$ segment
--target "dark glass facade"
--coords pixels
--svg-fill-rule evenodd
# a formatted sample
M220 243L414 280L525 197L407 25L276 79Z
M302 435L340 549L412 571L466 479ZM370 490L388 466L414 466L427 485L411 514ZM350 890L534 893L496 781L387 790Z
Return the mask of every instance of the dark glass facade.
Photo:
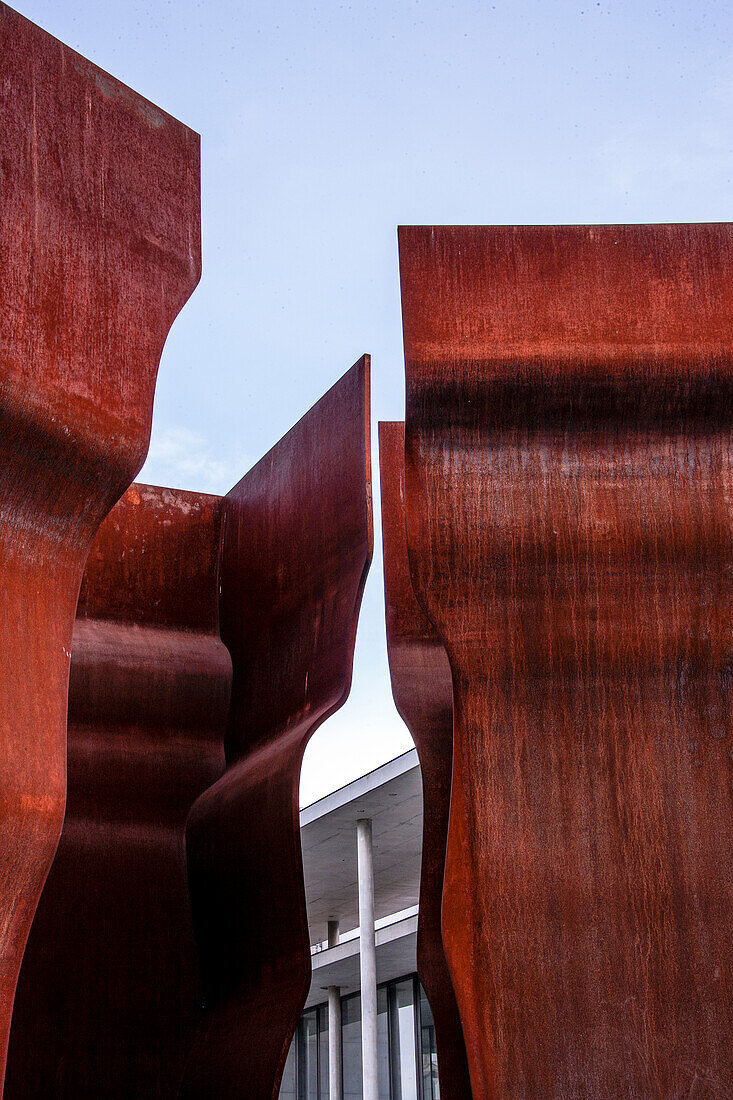
M287 1058L280 1094L281 1100L329 1100L328 1029L328 1005L320 1005L305 1012L301 1018Z
M425 994L415 974L378 986L378 1076L380 1100L440 1100L433 1019ZM328 1006L324 1004L308 1010L301 1018L289 1053L279 1100L328 1100ZM362 1100L361 1015L360 995L356 993L342 998L342 1024L343 1100Z

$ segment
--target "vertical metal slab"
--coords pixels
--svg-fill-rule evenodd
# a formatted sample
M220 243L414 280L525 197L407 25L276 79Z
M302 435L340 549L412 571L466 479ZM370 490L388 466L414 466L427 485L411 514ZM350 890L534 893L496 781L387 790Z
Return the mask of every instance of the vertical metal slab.
M226 748L227 774L194 805L187 827L189 882L203 978L206 1019L188 1066L181 1097L275 1100L288 1050L310 983L310 952L299 834L298 801L301 760L307 741L317 727L346 700L349 690L358 611L372 550L369 427L369 359L364 356L225 498L220 608L222 637L232 655L234 680Z
M423 791L423 840L417 944L418 973L429 1000L435 1026L441 1100L469 1100L472 1096L465 1044L455 996L442 941L441 912L451 789L453 745L453 697L450 664L434 627L417 602L410 578L405 525L404 494L404 423L379 423L380 480L387 644L392 688L396 707L414 739L420 762Z
M85 559L96 528L138 471L147 449L156 370L169 327L195 286L200 274L199 137L7 7L0 3L0 185L2 196L0 227L0 567L0 921L0 1084L3 1078L8 1029L18 971L34 910L56 847L64 812L67 689L74 613Z
M731 569L733 229L729 224L583 227L405 228L399 233L407 380L406 489L407 536L413 587L447 651L452 670L455 716L453 782L443 906L443 935L466 1038L474 1095L489 1097L628 1098L728 1095L733 1087L731 968Z
M60 844L33 923L20 976L10 1040L6 1100L175 1098L197 1024L200 994L186 879L184 829L192 802L224 771L223 742L231 691L231 661L218 633L218 574L222 498L135 483L104 521L93 543L83 580L73 638L68 728L68 805Z

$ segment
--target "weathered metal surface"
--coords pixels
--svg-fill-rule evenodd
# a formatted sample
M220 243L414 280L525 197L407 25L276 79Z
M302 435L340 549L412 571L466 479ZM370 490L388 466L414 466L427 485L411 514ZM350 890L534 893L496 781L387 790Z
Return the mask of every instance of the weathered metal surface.
M407 379L406 454L407 535L413 586L448 653L453 675L455 716L453 783L443 907L443 935L465 1033L475 1096L576 1098L723 1097L733 1092L731 877L733 826L730 810L731 564L733 229L730 225L402 229L399 233Z
M231 692L231 659L218 634L218 568L222 498L134 484L103 523L92 546L81 590L72 648L68 743L68 807L60 844L34 920L19 981L10 1040L6 1100L175 1098L196 1028L200 1001L196 954L187 892L184 831L187 814L196 798L224 772L223 739Z
M405 529L404 492L404 423L381 423L379 429L380 481L387 644L392 688L396 707L414 739L420 762L423 790L423 835L417 951L418 973L429 1000L435 1025L441 1100L470 1100L471 1090L465 1044L455 996L442 941L441 912L451 788L453 725L453 706L451 672L446 652L431 623L419 606L411 585Z
M0 569L2 600L0 619L0 1015L0 1091L16 978L33 913L56 847L64 812L67 685L74 614L84 562L96 528L138 471L147 448L156 372L166 333L199 279L199 137L0 3L0 104L2 213L0 243L3 278L0 293Z
M358 609L372 551L368 398L368 361L360 360L225 498L220 607L222 637L232 656L234 673L232 703L226 746L227 774L195 803L187 828L189 879L203 978L206 1020L188 1067L182 1097L269 1100L277 1096L286 1054L310 984L310 954L299 835L298 798L301 757L312 732L345 701L349 690Z

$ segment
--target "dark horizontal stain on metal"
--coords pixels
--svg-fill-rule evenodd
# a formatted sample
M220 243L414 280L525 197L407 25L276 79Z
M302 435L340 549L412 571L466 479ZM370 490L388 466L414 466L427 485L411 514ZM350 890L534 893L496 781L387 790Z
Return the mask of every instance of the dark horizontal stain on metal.
M442 917L443 936L464 1029L475 1096L573 1099L729 1094L733 1080L733 1006L724 976L731 973L729 869L733 848L730 807L731 331L733 229L730 225L406 228L399 231L407 385L405 494L411 583L452 664L455 716L453 778Z

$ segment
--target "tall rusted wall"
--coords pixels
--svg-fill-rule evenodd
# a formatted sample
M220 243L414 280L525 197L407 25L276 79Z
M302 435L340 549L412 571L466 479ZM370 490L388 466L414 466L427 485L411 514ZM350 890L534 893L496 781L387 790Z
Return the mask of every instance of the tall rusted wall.
M4 705L0 713L0 1091L17 973L34 910L56 847L64 813L66 705L74 612L86 555L99 524L138 471L147 449L156 370L168 328L198 281L200 269L199 137L7 7L0 3L0 115L2 174L0 329L0 689Z
M405 229L399 234L407 383L405 495L411 575L416 595L446 648L452 671L455 714L453 781L443 905L443 935L466 1037L474 1094L483 1097L634 1098L728 1095L733 1087L731 971L730 634L733 230L729 225Z
M138 484L131 487L103 524L93 544L83 581L74 631L69 704L68 807L59 848L33 923L19 982L10 1043L6 1097L25 1100L146 1097L160 1099L176 1097L198 1020L200 993L186 879L184 829L190 806L224 771L223 741L231 692L231 661L218 633L218 571L221 534L221 498Z
M220 607L222 636L232 656L234 680L226 747L227 774L195 803L187 828L189 879L203 977L206 1019L190 1061L181 1095L188 1098L275 1100L287 1052L310 982L310 952L299 835L298 802L300 768L305 745L316 728L345 701L349 689L358 610L372 551L368 397L369 365L367 356L358 362L225 498Z
M430 1004L435 1027L441 1100L470 1100L471 1094L467 1056L460 1018L442 940L441 913L452 778L453 706L451 672L446 652L434 628L416 600L411 583L406 539L404 500L404 423L379 423L380 481L387 645L392 688L396 707L413 737L420 761L423 793L423 823L421 875L417 943L418 972Z
M46 1097L175 1097L189 1059L183 1095L276 1096L285 1055L307 993L311 963L297 824L300 761L308 736L348 695L358 607L371 552L368 422L368 363L362 359L225 499L134 484L103 524L90 550L74 630L69 707L69 803L61 841L32 929L21 974L11 1036L7 1097L30 1100ZM190 919L183 830L192 806L189 834L190 887L200 947L206 1015L200 1029L201 983Z

